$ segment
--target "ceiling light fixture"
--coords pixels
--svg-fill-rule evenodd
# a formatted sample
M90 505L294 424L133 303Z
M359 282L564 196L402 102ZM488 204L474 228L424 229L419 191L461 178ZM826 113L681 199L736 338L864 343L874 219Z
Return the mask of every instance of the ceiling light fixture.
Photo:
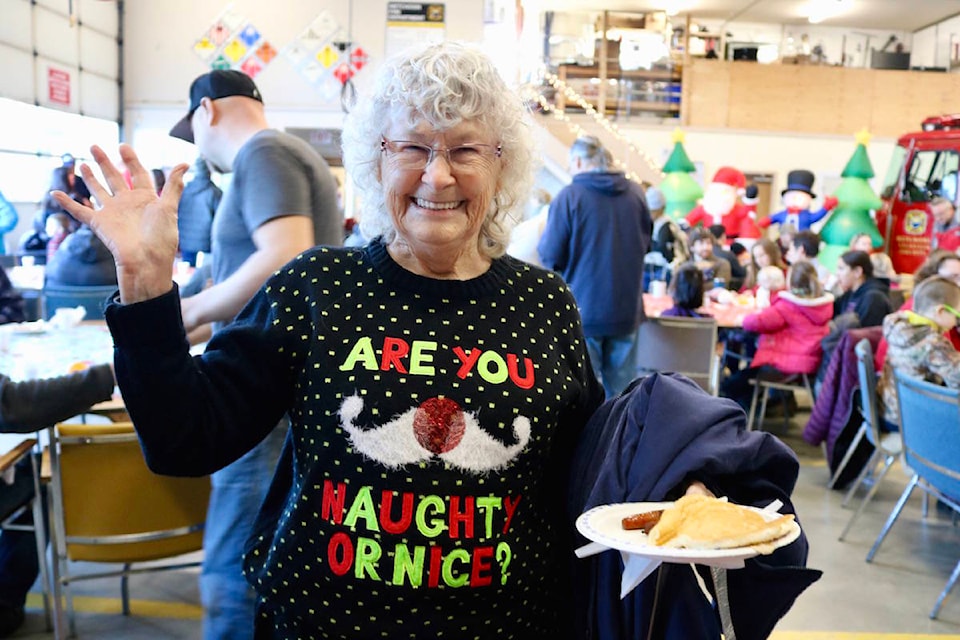
M850 10L853 4L853 0L810 0L807 6L806 12L809 23L816 24L835 17Z
M692 4L692 0L661 0L654 5L658 8L663 11L669 16L675 16L682 12L689 11Z

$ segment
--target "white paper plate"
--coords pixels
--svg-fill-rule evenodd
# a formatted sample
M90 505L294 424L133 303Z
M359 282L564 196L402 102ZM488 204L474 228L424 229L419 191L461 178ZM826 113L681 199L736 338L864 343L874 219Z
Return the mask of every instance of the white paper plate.
M795 520L790 533L774 541L748 547L712 550L667 548L653 545L641 530L625 530L622 526L623 518L636 514L665 509L674 503L668 502L642 502L638 503L620 503L598 506L580 515L575 523L579 532L592 541L613 549L666 562L703 564L708 565L732 560L748 558L769 553L796 540L802 532ZM759 513L769 522L782 514L749 507Z
M47 332L47 321L42 320L31 322L26 322L10 325L12 332L18 334L41 334Z

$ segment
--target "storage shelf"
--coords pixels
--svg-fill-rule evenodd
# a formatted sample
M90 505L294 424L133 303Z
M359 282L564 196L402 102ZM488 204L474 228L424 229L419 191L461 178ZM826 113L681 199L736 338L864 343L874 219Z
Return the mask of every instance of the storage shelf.
M631 101L629 106L631 110L635 109L641 111L647 111L680 112L680 104L675 102L661 102L639 101Z
M623 80L645 80L680 81L682 75L679 71L659 70L624 70L608 67L607 75L608 79ZM599 70L597 66L560 65L558 74L561 80L574 79L586 79L599 78Z
M595 87L598 92L602 80L611 82L613 86L606 85L605 104L607 113L630 114L653 113L668 117L680 115L679 91L682 74L679 70L623 70L616 67L608 68L606 78L601 78L598 66L559 65L558 78L572 87L595 107L599 107L599 97L591 89ZM557 108L562 109L579 106L566 100L562 93L557 94ZM654 87L640 88L634 86L635 83L662 83L660 90ZM583 82L597 80L595 85L578 88ZM667 90L666 83L675 84L676 91L672 92ZM656 100L657 96L662 96L663 100ZM674 95L676 100L669 100Z

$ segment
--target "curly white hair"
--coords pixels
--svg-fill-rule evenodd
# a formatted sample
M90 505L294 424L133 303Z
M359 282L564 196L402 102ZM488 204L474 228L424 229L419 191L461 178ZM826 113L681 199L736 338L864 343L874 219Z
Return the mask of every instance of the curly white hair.
M478 122L487 130L496 132L502 149L499 185L480 231L480 251L491 258L504 254L512 226L522 215L533 181L536 158L529 114L516 92L509 89L487 55L469 46L453 42L443 42L409 52L387 61L379 70L371 95L361 98L346 118L342 134L343 163L362 199L361 231L368 239L380 236L389 244L396 238L396 230L387 208L380 173L381 138L388 123L405 113L413 121L408 124L427 122L440 133L465 121Z

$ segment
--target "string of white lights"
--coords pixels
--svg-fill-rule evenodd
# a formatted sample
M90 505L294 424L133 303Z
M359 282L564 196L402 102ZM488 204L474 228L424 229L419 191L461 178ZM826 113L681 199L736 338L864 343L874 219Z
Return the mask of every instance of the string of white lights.
M636 146L621 130L618 125L596 109L591 102L554 74L547 74L545 78L549 85L564 97L565 101L576 105L600 127L622 144L628 152L646 164L662 180L665 176L660 167L653 157ZM563 122L577 137L589 133L581 126L575 122L562 110L558 109L541 93L537 97L538 102L544 112ZM629 166L619 158L614 157L614 164L619 168L625 171L627 177L634 181L641 182L639 175L634 171L630 170Z

